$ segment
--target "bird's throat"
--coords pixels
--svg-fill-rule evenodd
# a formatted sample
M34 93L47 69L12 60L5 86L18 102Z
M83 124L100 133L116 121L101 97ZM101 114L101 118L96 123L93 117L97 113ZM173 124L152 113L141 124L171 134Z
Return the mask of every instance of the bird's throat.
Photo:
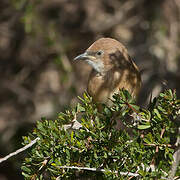
M102 62L101 61L95 62L90 60L86 60L87 63L91 66L92 66L92 67L97 73L102 74L103 74L104 68L104 66Z

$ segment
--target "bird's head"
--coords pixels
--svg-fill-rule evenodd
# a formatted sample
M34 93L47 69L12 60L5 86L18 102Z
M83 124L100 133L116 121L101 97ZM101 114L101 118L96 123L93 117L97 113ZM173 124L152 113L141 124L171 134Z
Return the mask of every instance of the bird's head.
M120 42L114 39L110 38L101 38L93 43L84 53L73 59L76 60L83 60L85 61L92 66L94 70L98 72L100 74L102 74L109 70L118 65L117 59L119 61L121 61L121 59L128 59L128 55L127 50Z

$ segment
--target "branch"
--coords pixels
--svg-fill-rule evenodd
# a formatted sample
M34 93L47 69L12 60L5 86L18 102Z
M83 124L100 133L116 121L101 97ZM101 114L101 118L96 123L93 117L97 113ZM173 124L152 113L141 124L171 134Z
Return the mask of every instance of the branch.
M5 161L13 156L14 156L24 151L34 145L40 138L38 136L37 138L31 141L30 143L23 147L19 149L14 152L11 153L3 158L0 158L0 162L1 164L4 160ZM83 126L76 120L76 114L72 123L67 125L64 125L64 129L66 130L71 128L74 129L78 129Z
M11 157L16 155L19 154L19 153L24 151L34 145L37 141L37 140L41 139L38 137L25 146L19 149L12 153L11 153L3 158L0 158L0 162L1 164L4 160L5 161Z
M14 152L13 152L2 158L0 158L0 162L1 164L4 160L5 161L11 157L16 155L19 154L19 153L24 151L34 145L40 138L38 137L25 146L19 149ZM82 127L82 126L76 119L76 113L75 116L72 122L72 123L65 125L63 127L65 130L70 129L78 129Z
M129 176L133 176L134 177L141 176L137 173L125 172L121 172L109 170L97 168L91 168L85 167L71 166L58 166L59 168L64 169L70 169L85 170L99 172L107 172L116 173L116 174L120 173L120 175Z

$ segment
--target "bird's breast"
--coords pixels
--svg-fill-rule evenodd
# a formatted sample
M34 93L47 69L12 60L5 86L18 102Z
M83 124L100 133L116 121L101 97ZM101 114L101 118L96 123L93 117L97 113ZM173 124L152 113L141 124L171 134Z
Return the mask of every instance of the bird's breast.
M110 72L104 75L100 75L96 73L92 72L90 75L89 79L88 84L87 90L90 96L92 96L94 101L97 102L106 103L104 104L109 104L111 103L110 98L112 98L112 95L117 91L119 80L120 82L120 73L118 72L114 73Z
M96 75L92 76L91 74L89 80L87 90L90 96L92 96L94 101L97 102L107 103L106 102L106 101L109 95L109 91L106 85L105 80L102 76Z
M138 71L134 70L134 71L126 69L114 69L110 71L103 75L100 75L97 73L93 71L91 73L89 78L87 90L90 96L92 96L92 97L95 102L99 102L104 103L111 106L112 102L111 100L114 93L118 93L120 88L121 89L124 88L129 91L129 92L132 96L136 98L138 94L141 85L141 81L140 76Z

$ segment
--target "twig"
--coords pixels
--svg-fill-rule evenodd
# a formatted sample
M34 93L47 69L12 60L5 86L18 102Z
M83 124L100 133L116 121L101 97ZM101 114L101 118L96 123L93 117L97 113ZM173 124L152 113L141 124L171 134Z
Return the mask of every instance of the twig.
M14 156L20 153L21 152L22 152L34 145L40 138L38 137L25 146L19 149L14 152L13 152L6 156L2 158L0 158L0 162L1 164L4 160L5 161L13 156ZM78 129L82 127L82 126L76 119L76 113L75 116L71 124L66 125L65 124L63 128L66 130L71 128L74 129Z
M174 148L176 146L172 146L171 144L159 144L161 145L154 144L150 144L144 143L145 146L156 146L165 147L169 147Z
M72 123L63 125L64 130L69 130L67 129L75 130L80 129L82 126L82 124L77 121L77 115L75 112L74 119L70 122ZM90 131L88 129L85 130Z
M150 166L152 171L155 171L155 156L156 158L158 151L159 153L159 147L160 146L156 145L155 155L152 160ZM165 129L164 127L161 131L161 133L160 137L162 138L165 131Z
M85 170L99 172L109 172L116 173L116 174L120 173L120 175L129 176L133 176L134 177L141 176L137 173L125 172L121 172L109 170L97 168L91 168L85 167L71 166L58 166L59 168L64 169L70 169Z
M1 164L4 160L5 161L11 157L16 155L20 153L21 152L22 152L34 145L40 138L38 137L25 146L19 149L12 153L11 153L3 158L0 158L0 162Z

